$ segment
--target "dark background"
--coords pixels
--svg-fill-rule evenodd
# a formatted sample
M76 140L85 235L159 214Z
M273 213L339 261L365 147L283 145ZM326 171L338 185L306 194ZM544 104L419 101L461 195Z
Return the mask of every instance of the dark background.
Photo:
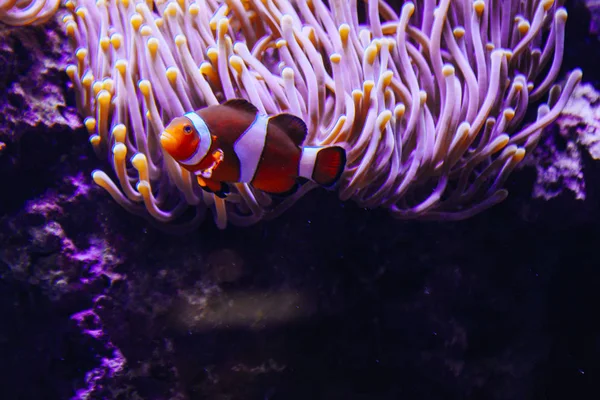
M312 192L279 219L247 228L231 228L218 232L209 216L199 230L182 236L167 235L140 218L126 213L90 181L90 172L99 165L82 131L59 126L35 128L14 126L2 121L11 131L0 138L10 145L0 157L0 398L7 399L67 399L83 388L97 399L600 399L600 331L599 194L600 164L585 157L586 200L577 202L569 193L549 201L530 199L535 177L532 168L514 173L508 184L510 195L506 202L465 222L410 222L393 220L385 211L361 209L324 192ZM563 72L581 66L586 82L598 84L598 38L589 34L590 16L582 1L568 2L567 44ZM27 75L33 62L29 46L18 41L0 56L12 72L1 76L5 88ZM6 94L3 101L26 113L30 105L21 98ZM43 43L45 36L35 37L36 30L27 28L33 43ZM58 72L55 78L59 88L67 79Z

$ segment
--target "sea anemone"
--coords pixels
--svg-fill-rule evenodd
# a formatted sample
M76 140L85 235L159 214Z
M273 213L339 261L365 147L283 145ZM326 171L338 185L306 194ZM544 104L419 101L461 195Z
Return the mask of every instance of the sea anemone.
M186 112L234 98L245 98L266 114L289 112L304 119L309 129L305 145L341 144L348 149L348 164L337 189L341 200L352 200L365 207L385 207L397 218L463 219L502 201L508 193L502 187L509 174L538 142L544 128L556 119L581 77L580 69L570 73L563 88L552 83L557 79L564 52L566 10L552 0L427 0L403 3L399 14L383 1L367 0L363 19L357 0L303 1L273 0L97 0L67 0L65 6L70 12L62 18L77 61L67 69L92 144L98 155L110 161L112 172L95 171L92 178L129 211L184 228L196 226L211 207L218 226L251 224L278 215L316 185L306 183L297 193L281 201L244 184L236 184L226 200L201 191L194 179L160 148L158 137L169 120ZM534 121L525 126L528 105L548 93L548 102L539 106Z

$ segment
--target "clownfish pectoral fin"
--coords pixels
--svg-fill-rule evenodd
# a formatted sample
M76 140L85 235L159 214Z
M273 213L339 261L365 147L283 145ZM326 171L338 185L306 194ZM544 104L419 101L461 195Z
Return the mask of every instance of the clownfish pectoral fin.
M299 176L313 180L320 185L327 187L334 185L340 178L346 166L346 152L341 146L332 146L319 148L311 147L306 147L302 148L302 153L299 168Z
M229 187L226 183L204 178L200 176L197 176L197 181L201 188L207 192L212 193L221 198L225 198L230 191Z
M235 109L253 114L254 114L258 113L258 109L253 105L245 99L237 98L236 99L232 99L228 100L221 105L226 106L227 106Z
M303 120L293 114L282 113L277 115L270 118L269 122L274 124L282 130L287 133L290 138L294 143L298 147L302 146L307 134L307 127Z

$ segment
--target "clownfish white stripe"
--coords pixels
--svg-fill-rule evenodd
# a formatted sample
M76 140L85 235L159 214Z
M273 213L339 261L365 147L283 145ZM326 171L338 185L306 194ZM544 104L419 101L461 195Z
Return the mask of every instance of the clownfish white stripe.
M246 130L236 141L234 145L234 150L240 162L240 177L239 181L248 183L252 181L254 177L264 149L265 145L269 117L258 112L256 118Z
M210 132L207 125L204 121L196 112L190 112L183 115L190 120L197 132L199 136L199 143L198 147L194 153L187 159L180 162L181 164L191 166L198 164L208 153L212 144L212 140Z
M313 174L316 161L316 157L318 153L322 148L318 147L302 147L302 153L300 158L299 167L299 176L312 180L313 180Z

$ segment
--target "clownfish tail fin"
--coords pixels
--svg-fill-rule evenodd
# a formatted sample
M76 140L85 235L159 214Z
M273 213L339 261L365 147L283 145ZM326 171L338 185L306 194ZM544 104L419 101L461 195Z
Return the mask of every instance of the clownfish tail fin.
M303 147L300 161L299 172L299 176L313 180L320 185L327 187L334 185L339 179L346 165L346 153L345 149L339 146L333 146L329 147Z

